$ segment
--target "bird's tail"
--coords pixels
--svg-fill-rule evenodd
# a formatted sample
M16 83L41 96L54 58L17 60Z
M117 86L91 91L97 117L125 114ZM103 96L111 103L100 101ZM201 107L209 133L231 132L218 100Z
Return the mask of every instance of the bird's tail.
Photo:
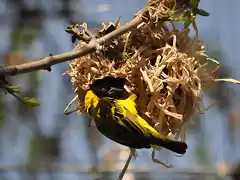
M184 154L186 152L187 148L187 144L183 142L179 141L177 141L169 139L161 139L155 138L151 140L151 144L160 146L172 151L179 154Z

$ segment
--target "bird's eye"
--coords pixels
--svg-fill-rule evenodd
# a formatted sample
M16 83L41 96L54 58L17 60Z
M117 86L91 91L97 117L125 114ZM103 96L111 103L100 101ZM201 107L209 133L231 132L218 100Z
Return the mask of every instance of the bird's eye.
M101 89L102 92L106 92L106 89L104 88Z

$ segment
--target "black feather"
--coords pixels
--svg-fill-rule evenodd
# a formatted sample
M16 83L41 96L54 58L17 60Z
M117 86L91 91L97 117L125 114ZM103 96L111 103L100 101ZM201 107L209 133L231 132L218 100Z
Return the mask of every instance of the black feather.
M118 78L107 76L102 79L95 80L91 86L90 85L90 89L100 98L107 97L109 97L117 99L121 98L121 97L125 91L124 86L126 79L124 78L116 77Z

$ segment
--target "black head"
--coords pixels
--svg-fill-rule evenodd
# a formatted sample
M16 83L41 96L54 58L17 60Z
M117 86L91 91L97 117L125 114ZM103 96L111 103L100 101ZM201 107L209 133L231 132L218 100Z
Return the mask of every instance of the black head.
M102 79L95 80L91 86L90 85L90 90L92 90L99 98L108 97L114 98L119 100L125 91L124 86L126 79L124 78L116 78L108 76L107 76Z

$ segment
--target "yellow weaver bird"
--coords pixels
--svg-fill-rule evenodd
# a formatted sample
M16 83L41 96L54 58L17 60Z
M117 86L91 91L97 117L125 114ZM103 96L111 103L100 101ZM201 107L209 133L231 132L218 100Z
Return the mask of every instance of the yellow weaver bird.
M163 147L176 153L181 154L185 154L187 147L186 143L170 139L167 137L161 135L142 118L138 114L136 108L135 99L138 97L134 94L130 95L127 99L120 99L125 90L124 89L125 78L121 78L106 77L104 78L93 82L85 96L84 104L86 110L95 122L97 128L103 135L112 140L118 143L126 146L133 149L149 148L154 147Z

